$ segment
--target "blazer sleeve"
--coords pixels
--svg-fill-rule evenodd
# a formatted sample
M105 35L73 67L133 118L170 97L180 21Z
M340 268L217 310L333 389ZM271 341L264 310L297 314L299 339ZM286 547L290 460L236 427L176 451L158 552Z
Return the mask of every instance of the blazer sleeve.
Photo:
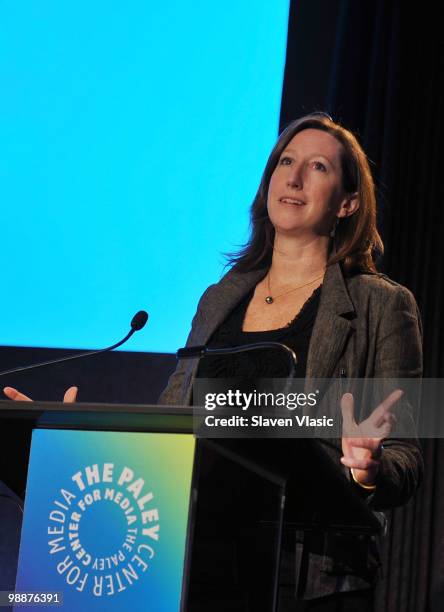
M421 377L423 368L422 355L422 327L419 309L411 292L398 284L384 305L377 336L377 343L375 359L375 378L412 378ZM413 494L421 482L424 468L421 446L416 438L388 438L383 442L384 449L382 454L375 492L367 499L373 510L381 510L404 504Z
M189 387L191 383L190 374L198 360L180 360L175 370L170 376L166 387L159 397L157 403L161 405L177 405L186 404L189 396ZM186 346L190 346L197 345L202 343L200 338L206 300L212 286L210 286L200 298L195 315L192 321L191 329L186 342Z

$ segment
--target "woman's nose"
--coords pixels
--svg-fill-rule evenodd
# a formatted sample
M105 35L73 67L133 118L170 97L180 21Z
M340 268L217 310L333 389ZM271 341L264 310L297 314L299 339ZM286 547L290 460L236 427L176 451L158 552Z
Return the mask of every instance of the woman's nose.
M303 184L302 169L296 166L292 166L291 170L287 179L287 186L292 188L301 189Z

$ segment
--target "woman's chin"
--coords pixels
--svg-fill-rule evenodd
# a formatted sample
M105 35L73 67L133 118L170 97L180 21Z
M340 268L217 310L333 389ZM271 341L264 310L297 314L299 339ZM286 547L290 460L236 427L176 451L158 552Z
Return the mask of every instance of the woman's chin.
M329 228L322 221L313 222L309 223L306 221L284 218L271 220L276 233L295 236L316 237L329 237Z
M303 224L300 224L280 222L281 223L274 224L275 232L281 234L299 236L307 236L313 234L313 229Z

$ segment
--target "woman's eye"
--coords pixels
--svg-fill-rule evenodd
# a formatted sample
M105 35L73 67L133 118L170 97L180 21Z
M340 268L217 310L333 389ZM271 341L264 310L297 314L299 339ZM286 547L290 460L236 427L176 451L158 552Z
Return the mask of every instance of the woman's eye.
M322 162L316 161L315 162L314 160L313 165L317 171L318 170L325 172L326 171L326 167L325 166Z
M283 157L282 159L281 157L280 164L283 165L290 165L292 160L288 157Z

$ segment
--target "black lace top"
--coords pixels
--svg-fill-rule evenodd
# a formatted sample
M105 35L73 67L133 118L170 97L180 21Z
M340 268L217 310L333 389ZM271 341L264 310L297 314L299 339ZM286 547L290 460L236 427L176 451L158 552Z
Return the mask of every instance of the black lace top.
M243 322L248 305L254 295L254 288L238 303L225 320L215 331L206 345L210 347L228 347L264 341L280 342L287 345L295 351L298 361L295 378L305 378L308 350L309 344L318 308L321 291L320 285L307 300L295 318L282 328L268 331L250 332L242 331ZM259 349L255 351L251 351L234 355L214 356L209 356L201 360L197 374L198 378L285 378L289 372L288 356L285 352L278 349ZM264 308L270 307L264 304Z

